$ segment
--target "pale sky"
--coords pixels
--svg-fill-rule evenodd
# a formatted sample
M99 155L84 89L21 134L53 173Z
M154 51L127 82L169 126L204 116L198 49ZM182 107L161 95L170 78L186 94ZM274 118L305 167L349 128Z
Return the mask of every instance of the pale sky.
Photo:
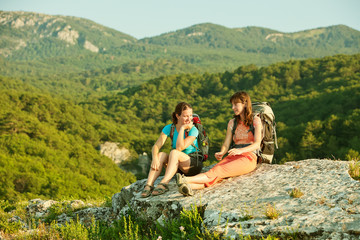
M196 24L205 23L212 23L231 28L254 26L263 27L284 32L294 32L321 27L343 24L360 31L360 0L176 0L60 0L0 0L0 10L7 11L27 11L55 15L61 15L85 18L132 36L138 39L155 36L165 33L189 27Z

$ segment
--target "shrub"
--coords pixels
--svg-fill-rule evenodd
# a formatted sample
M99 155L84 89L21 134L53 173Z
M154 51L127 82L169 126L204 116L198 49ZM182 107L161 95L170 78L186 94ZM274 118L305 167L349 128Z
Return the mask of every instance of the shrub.
M272 205L269 203L266 208L265 213L265 214L268 219L277 219L279 217L280 213L280 211L275 208L275 205Z
M350 161L349 166L349 173L352 178L356 180L360 180L360 163L359 159L355 158L354 160Z
M294 198L299 198L305 194L298 189L299 188L295 188L293 189L289 192L289 195Z

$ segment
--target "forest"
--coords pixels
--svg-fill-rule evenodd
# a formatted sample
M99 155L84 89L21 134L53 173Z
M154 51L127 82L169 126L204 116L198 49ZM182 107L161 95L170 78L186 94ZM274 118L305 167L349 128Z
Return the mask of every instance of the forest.
M99 143L123 134L117 128L114 122L104 119L104 116L97 115L69 101L54 98L49 95L40 93L40 91L12 79L0 78L1 91L0 124L0 198L9 200L30 199L38 197L59 199L68 198L94 199L110 195L136 180L135 176L122 170L109 159L100 155L98 149Z
M123 91L96 93L96 90L88 90L88 94L76 94L72 97L64 97L67 88L71 89L71 81L75 81L72 92L82 92L88 83L70 75L63 79L54 77L50 92L46 80L35 82L13 77L0 77L0 199L14 200L39 198L63 199L70 198L86 199L110 196L137 179L134 175L119 168L108 158L100 155L98 148L100 143L107 141L117 142L131 151L134 160L128 164L136 164L138 154L144 152L150 154L151 148L164 125L170 122L170 117L176 104L181 101L187 101L193 106L194 112L199 114L211 140L209 165L215 162L214 153L219 150L225 135L227 122L233 117L229 98L235 91L244 90L248 92L254 101L266 101L270 103L275 113L279 146L275 153L275 164L312 158L324 158L346 160L359 159L360 153L360 54L353 55L337 55L329 57L281 62L264 67L253 65L241 66L234 70L217 73L190 73L159 76ZM86 78L93 79L97 72L88 72ZM169 151L169 143L163 148Z

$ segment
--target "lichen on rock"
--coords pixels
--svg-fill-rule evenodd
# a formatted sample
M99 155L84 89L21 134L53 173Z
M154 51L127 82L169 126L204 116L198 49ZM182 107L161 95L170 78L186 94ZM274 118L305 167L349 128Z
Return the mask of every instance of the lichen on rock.
M225 232L229 236L235 236L241 234L260 237L267 235L296 235L303 238L315 238L319 239L338 238L359 239L360 233L360 182L351 178L348 173L348 162L340 161L311 159L295 162L289 162L283 165L276 165L262 164L254 171L248 174L237 177L227 179L211 188L195 191L195 195L191 197L183 197L177 190L174 180L169 183L170 191L160 196L145 198L140 198L140 193L146 181L142 180L123 188L121 192L113 196L113 212L119 216L127 213L130 209L140 217L161 221L177 217L183 208L189 209L193 205L206 205L204 213L204 223L209 230ZM273 219L266 218L265 209L269 203L281 213L277 218ZM303 195L297 198L291 196L290 191L295 188L300 189Z

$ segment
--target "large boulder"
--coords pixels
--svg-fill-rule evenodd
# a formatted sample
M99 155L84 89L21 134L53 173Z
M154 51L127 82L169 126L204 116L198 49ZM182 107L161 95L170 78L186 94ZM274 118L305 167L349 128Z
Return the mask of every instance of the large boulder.
M234 238L240 234L255 236L259 237L269 235L296 236L300 238L335 239L360 239L360 182L352 179L348 173L348 162L340 161L311 159L294 162L289 162L283 165L276 165L262 164L254 171L248 174L228 179L212 187L196 191L193 197L185 197L178 193L174 179L169 183L170 191L160 196L145 198L140 197L141 191L146 183L145 179L136 182L123 188L121 192L114 195L112 199L113 207L113 213L119 217L123 214L127 214L130 209L135 212L137 216L149 220L162 222L169 219L178 217L183 208L189 209L193 205L202 206L204 213L204 223L209 230L221 231ZM280 215L274 219L269 219L264 212L269 205ZM290 193L297 189L304 195L295 198Z
M27 213L31 216L44 220L52 213L52 209L54 212L61 211L65 212L56 217L57 224L63 225L72 220L76 221L78 218L81 223L86 225L90 225L93 219L96 221L112 222L116 217L113 212L112 208L108 207L94 207L92 203L85 204L82 200L62 201L60 202L52 200L33 199L29 201L29 205L26 207ZM14 219L9 219L9 221L18 221L23 222L23 220L15 216ZM71 215L66 213L71 212Z
M110 142L105 142L102 144L100 144L100 152L101 154L106 156L111 159L112 159L115 164L119 165L121 162L129 160L131 158L131 154L129 150L124 147L119 148L118 143Z

